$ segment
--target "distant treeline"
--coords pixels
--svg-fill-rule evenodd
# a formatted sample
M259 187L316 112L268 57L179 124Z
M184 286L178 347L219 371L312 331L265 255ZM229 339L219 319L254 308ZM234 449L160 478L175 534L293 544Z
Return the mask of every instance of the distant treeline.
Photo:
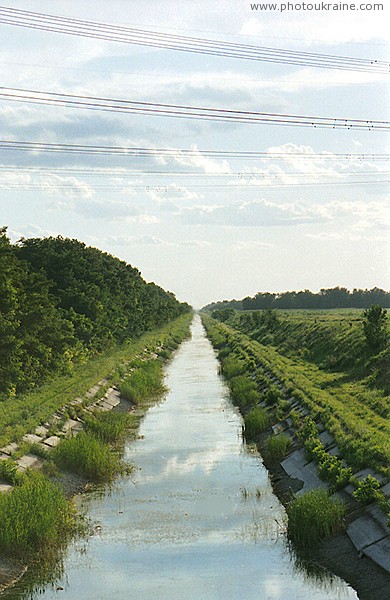
M277 293L259 292L253 297L247 297L241 300L222 301L207 305L202 310L212 310L224 308L232 308L238 310L257 310L270 308L275 309L325 309L348 308L368 308L372 305L380 305L385 308L390 308L390 293L376 287L370 290L354 289L352 292L345 288L339 287L327 289L321 289L319 293L314 293L308 290Z
M89 355L101 351L110 345L134 338L190 310L189 304L178 302L173 294L152 283L146 283L137 269L114 257L97 249L89 247L77 240L64 238L24 239L12 245L3 227L0 231L0 400L40 385L50 375L57 372L65 372Z

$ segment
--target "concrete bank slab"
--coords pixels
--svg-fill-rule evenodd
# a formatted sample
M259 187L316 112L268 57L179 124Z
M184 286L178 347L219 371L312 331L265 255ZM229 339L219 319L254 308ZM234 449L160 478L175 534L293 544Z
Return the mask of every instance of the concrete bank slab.
M61 439L60 437L56 436L52 436L44 440L44 445L45 444L50 447L54 447L58 445L60 443Z
M9 484L1 483L0 484L0 493L5 493L10 492L13 488L13 486Z
M303 468L308 462L305 451L303 449L299 449L292 453L292 454L280 463L285 472L291 477L297 478L301 479L300 475Z
M327 484L319 478L317 468L317 466L313 461L302 468L299 478L303 480L304 484L303 488L297 492L296 491L296 496L300 496L308 491L315 489L328 489Z
M326 448L333 445L334 444L334 440L332 436L326 431L324 431L318 435L319 438L324 447Z
M47 436L49 429L46 427L42 425L40 426L38 426L35 430L35 434L42 437L43 438Z
M367 556L389 573L390 573L390 538L389 536L368 547L363 550L363 554Z
M390 482L389 482L381 488L381 490L385 497L388 499L390 498Z
M36 456L32 455L24 455L16 461L18 466L18 470L22 470L23 471L29 468L38 468L42 466L42 463Z
M80 431L82 428L81 422L70 419L66 421L62 429L62 431L66 434L70 434L74 432Z
M23 442L27 442L32 444L34 443L38 443L42 440L42 436L40 436L36 434L26 434L22 439Z
M10 456L16 452L19 448L18 444L14 442L13 442L2 448L0 450L3 453Z
M347 533L357 550L360 551L364 549L368 546L383 539L386 535L386 533L381 525L368 515L363 515L351 523L347 528Z
M107 401L104 401L100 402L98 407L96 407L101 409L99 410L105 411L109 411L113 409L113 405L106 402Z
M99 385L95 385L87 391L85 395L87 398L91 398L96 395L96 394L99 390L101 386Z

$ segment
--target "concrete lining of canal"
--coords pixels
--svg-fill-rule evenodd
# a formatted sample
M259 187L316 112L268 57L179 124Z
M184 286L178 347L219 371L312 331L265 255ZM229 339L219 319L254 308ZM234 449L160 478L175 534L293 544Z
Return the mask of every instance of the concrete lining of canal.
M135 465L135 474L130 478L120 479L112 490L81 495L79 501L91 519L98 524L95 534L87 541L74 541L65 556L62 576L34 597L78 599L120 598L201 599L247 600L272 599L288 600L309 599L333 600L358 597L355 591L338 577L327 575L311 577L288 550L285 539L284 509L273 492L268 473L258 455L248 451L242 439L242 419L230 402L227 388L218 373L218 362L197 315L192 326L192 337L183 343L166 368L166 381L169 391L165 398L149 410L141 423L139 439L126 446L126 459ZM15 597L23 598L23 583L21 583Z

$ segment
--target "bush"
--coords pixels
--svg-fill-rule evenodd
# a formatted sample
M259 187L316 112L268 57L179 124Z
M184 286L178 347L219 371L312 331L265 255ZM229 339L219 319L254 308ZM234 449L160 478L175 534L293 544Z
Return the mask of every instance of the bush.
M377 479L370 475L368 475L361 481L359 481L353 494L354 498L358 501L364 504L367 504L373 501L377 498L380 485Z
M245 415L244 419L245 427L245 436L248 441L255 441L259 434L267 428L269 424L269 419L268 415L264 409L257 407L255 407Z
M53 458L56 464L61 468L78 474L92 481L97 482L109 481L113 479L115 475L123 471L123 465L118 455L113 452L109 446L98 439L90 433L84 432L80 432L76 437L70 438L65 440L54 449L53 454Z
M0 550L8 554L20 555L47 545L54 545L64 541L64 534L70 530L74 522L73 515L69 504L62 493L58 485L45 478L42 474L34 472L26 476L22 484L9 493L0 495Z
M343 529L346 509L344 503L339 500L332 500L326 490L318 489L307 492L298 498L295 498L287 508L288 522L288 529L287 531L289 540L299 548L303 549L308 549L314 546L323 539Z
M270 459L279 461L283 459L291 443L291 441L289 437L282 433L281 434L272 436L267 439L265 449L266 456Z

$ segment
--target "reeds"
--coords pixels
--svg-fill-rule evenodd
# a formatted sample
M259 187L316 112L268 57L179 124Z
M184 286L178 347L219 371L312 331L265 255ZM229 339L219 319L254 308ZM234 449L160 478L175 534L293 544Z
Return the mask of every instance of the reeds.
M256 441L257 437L269 426L269 418L267 412L263 409L259 407L256 407L251 410L244 416L245 430L245 436L247 441Z
M318 542L327 537L340 531L344 528L344 521L346 509L345 504L341 501L330 497L327 490L320 489L316 489L307 492L290 503L287 508L288 522L288 527L287 532L289 540L300 549L307 549L315 546Z
M106 482L110 481L119 473L123 472L124 468L123 464L119 456L105 443L90 433L85 432L81 432L75 437L66 439L53 450L53 459L59 468L76 473L89 480L95 482Z
M155 397L161 395L166 389L163 384L163 374L161 362L156 360L150 360L144 362L138 367L131 374L119 387L120 394L125 399L135 404L147 398Z
M284 458L287 451L291 443L291 439L283 433L279 433L281 434L270 436L266 441L265 448L265 452L268 459L280 461Z
M60 487L39 473L33 472L26 476L21 484L17 486L9 494L0 494L0 550L9 555L21 555L29 551L36 550L46 545L54 545L63 540L66 533L72 529L74 522L74 516L70 505L61 491Z

